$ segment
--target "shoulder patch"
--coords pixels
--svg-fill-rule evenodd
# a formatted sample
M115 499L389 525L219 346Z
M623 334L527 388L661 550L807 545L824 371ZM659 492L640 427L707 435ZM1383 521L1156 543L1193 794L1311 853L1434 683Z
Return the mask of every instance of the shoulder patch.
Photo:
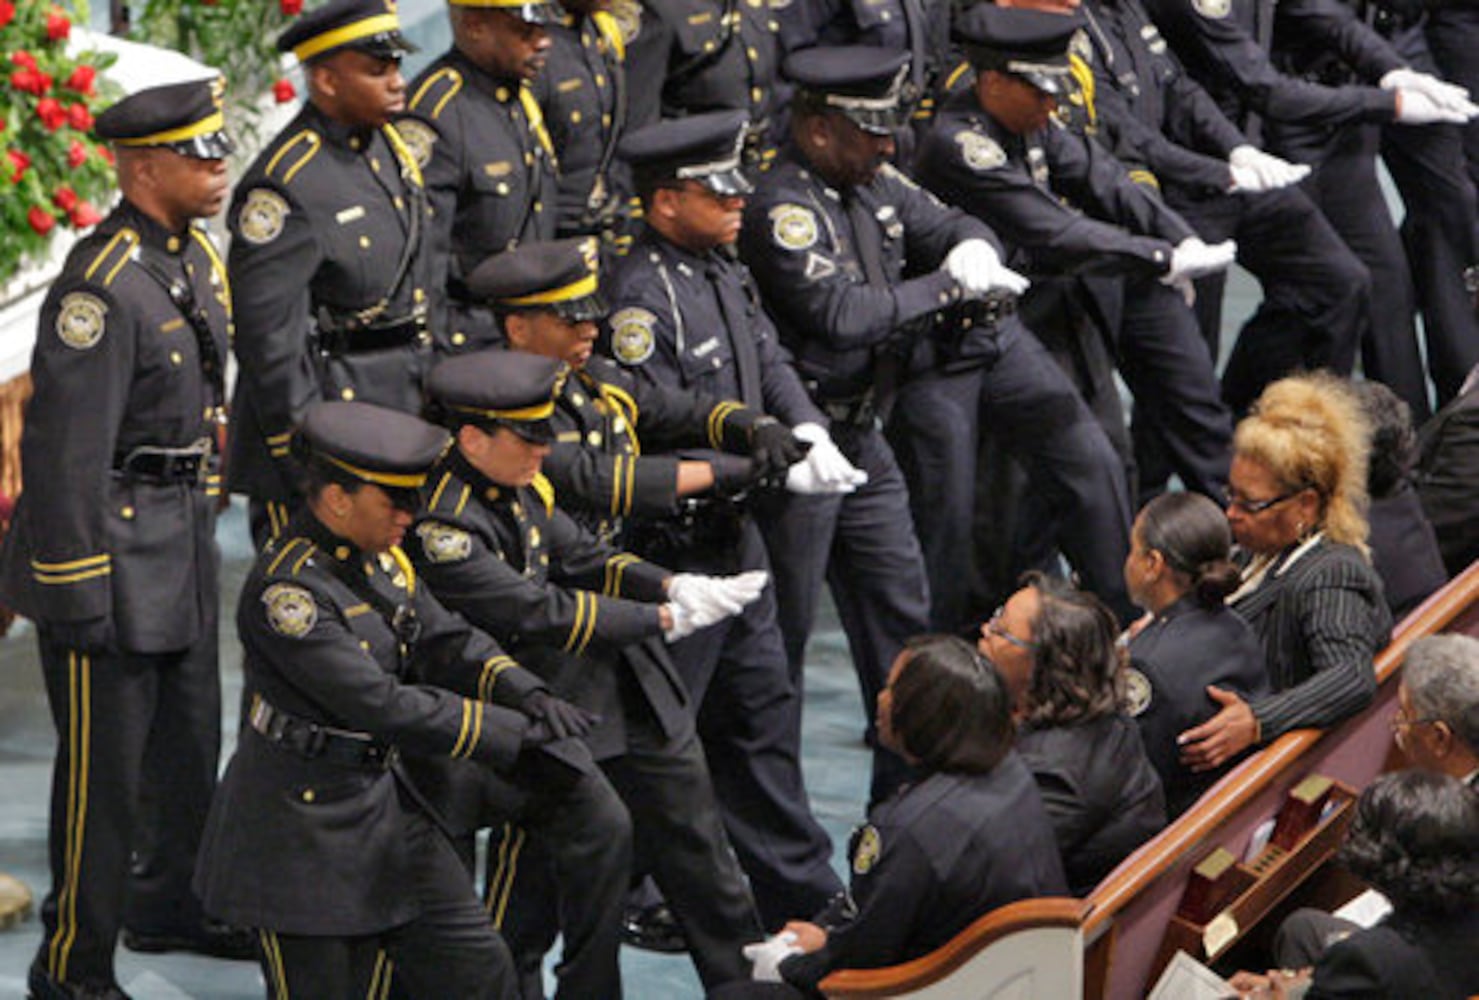
M792 203L784 203L772 207L768 213L772 229L772 236L775 243L789 250L803 250L811 247L817 242L818 230L815 214L808 208Z
M308 633L317 622L317 609L315 600L311 592L298 585L280 582L272 584L263 591L261 598L265 608L268 623L275 632L290 638L300 638Z
M104 331L107 306L98 296L81 291L66 294L61 301L55 325L57 336L67 347L80 351L91 349L101 340Z
M855 875L865 875L875 866L881 853L882 847L881 835L875 826L868 824L861 829L853 852L852 867Z
M1140 670L1128 666L1125 670L1125 709L1128 715L1138 718L1150 705L1153 698L1153 688L1148 678Z
M444 563L459 562L467 559L471 552L471 536L464 530L441 522L425 521L415 529L426 557L433 563Z
M276 239L282 232L290 209L287 201L279 192L266 188L256 188L249 192L243 201L237 217L237 228L243 239L254 245L265 245Z
M447 104L461 89L463 82L460 72L452 67L443 67L426 79L411 98L407 106L411 110L420 112L434 120L441 114Z
M627 365L637 365L646 362L653 354L655 347L655 336L654 329L657 317L649 310L638 307L629 307L619 311L611 317L612 341L612 350L618 360Z
M962 159L969 168L978 172L996 169L1004 165L1008 159L1004 150L993 138L968 129L957 132L954 138L961 148Z
M1209 19L1218 20L1227 17L1231 10L1231 0L1192 0L1193 9L1202 16Z

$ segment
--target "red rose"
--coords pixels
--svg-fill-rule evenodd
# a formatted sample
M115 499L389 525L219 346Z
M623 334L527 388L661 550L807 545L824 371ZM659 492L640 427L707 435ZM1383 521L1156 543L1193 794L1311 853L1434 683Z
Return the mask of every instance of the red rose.
M68 78L64 86L69 89L87 96L92 96L94 92L94 85L96 77L96 69L89 65L79 65Z
M67 162L69 168L76 169L86 162L88 155L87 147L81 141L73 140L68 149Z
M11 62L16 65L27 69L34 70L38 69L38 65L33 55L28 50L19 50L11 55Z
M71 22L59 8L54 7L47 13L46 26L47 39L54 42L68 38L71 30Z
M68 116L66 109L56 99L47 97L38 101L36 111L44 127L49 131L55 131L67 122Z
M292 101L296 96L296 91L290 80L283 78L276 81L273 85L272 90L276 103L280 104Z
M0 0L0 29L8 24L13 20L15 12L14 4L6 0Z
M71 212L78 203L79 199L75 191L68 187L63 186L56 189L52 199L54 204L64 212Z
M294 16L302 12L303 4L303 0L279 0L280 8L281 12L286 16Z
M99 145L96 149L99 156L110 165L115 164L115 157L112 151L108 147Z
M47 235L55 225L56 220L53 216L38 206L32 206L28 212L27 221L34 231L40 235Z
M21 69L11 74L11 84L17 90L40 96L48 92L52 83L52 77L48 74L29 69Z
M81 200L70 213L71 224L76 228L85 228L95 225L102 220L101 214L89 203Z
M87 107L81 103L73 103L67 109L67 122L75 129L82 132L88 132L93 126L93 117Z
M31 159L26 153L16 150L8 150L6 154L7 159L14 170L10 178L12 183L19 182L31 165Z

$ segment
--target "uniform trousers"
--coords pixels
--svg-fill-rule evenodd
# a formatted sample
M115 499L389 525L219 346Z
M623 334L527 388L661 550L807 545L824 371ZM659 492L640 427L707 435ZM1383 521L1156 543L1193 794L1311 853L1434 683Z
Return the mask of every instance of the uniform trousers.
M1479 51L1479 4L1469 0L1457 2L1436 5L1428 12L1424 27L1429 49L1444 79L1463 86L1473 95L1479 95L1479 61L1473 54ZM1465 158L1472 183L1479 189L1479 121L1471 121L1461 128ZM1473 224L1479 229L1479 218Z
M259 929L262 966L270 1000L313 998L320 1000L377 1000L388 993L392 967L399 993L415 1000L516 1000L518 994L514 967L506 945L493 929L468 880L466 869L448 838L419 809L407 811L408 857L414 860L414 881L403 890L415 896L420 912L414 920L379 933L349 937L290 935Z
M963 372L930 371L910 379L901 389L889 431L908 483L910 502L929 577L932 629L953 632L981 617L981 609L972 606L971 588L979 572L972 530L978 499L977 459L981 429L989 428L1003 449L1024 465L1033 502L1051 510L1061 548L1083 577L1086 585L1112 602L1128 606L1122 579L1123 558L1128 547L1129 509L1121 463L1114 448L1063 370L1019 321L1007 321L996 338L1000 354L988 364ZM1023 551L1011 578L1031 566Z
M48 842L52 887L42 905L43 938L36 962L55 979L64 983L107 985L114 981L114 950L122 926L147 934L198 933L204 918L191 884L195 860L216 779L220 747L221 700L214 601L206 601L201 640L188 650L161 655L117 651L89 653L67 648L42 627L39 642L43 674L58 741L52 784ZM135 849L142 847L141 864L130 862Z
M768 498L760 513L762 530L771 555L781 631L793 683L800 689L807 642L825 578L845 632L862 693L868 742L874 753L869 803L885 801L911 773L902 759L877 743L874 722L878 695L905 640L930 629L930 596L924 560L910 510L908 490L894 453L880 429L833 423L830 436L847 459L869 476L867 482L852 494L827 496L783 494ZM817 911L794 908L790 915Z
M769 587L739 615L683 639L669 647L673 660L698 709L698 728L727 832L750 882L764 927L774 929L796 914L818 912L843 886L831 866L832 840L812 814L800 766L802 688L790 672L777 616L778 574L776 587ZM678 571L721 574L773 568L755 520L745 516L729 553L696 551L664 554L663 563Z

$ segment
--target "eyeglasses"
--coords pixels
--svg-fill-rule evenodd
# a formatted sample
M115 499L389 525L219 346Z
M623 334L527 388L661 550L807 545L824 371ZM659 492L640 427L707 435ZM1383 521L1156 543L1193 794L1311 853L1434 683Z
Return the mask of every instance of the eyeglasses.
M1004 611L1004 607L998 607L984 625L984 629L988 634L993 635L1005 641L1016 648L1026 651L1031 651L1037 648L1037 642L1016 636L1009 632L999 623Z
M1406 717L1400 709L1390 720L1390 726L1394 731L1419 725L1434 724L1442 721L1441 719L1430 717L1411 719Z
M1230 489L1224 489L1223 494L1225 505L1228 509L1238 509L1249 515L1255 515L1268 510L1296 496L1310 487L1302 486L1271 499L1255 501L1244 498Z

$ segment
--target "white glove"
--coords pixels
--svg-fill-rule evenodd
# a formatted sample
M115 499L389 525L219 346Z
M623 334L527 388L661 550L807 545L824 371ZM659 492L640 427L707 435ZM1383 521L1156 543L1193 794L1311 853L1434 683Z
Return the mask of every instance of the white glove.
M669 606L673 619L673 627L665 631L664 637L671 642L737 614L759 597L769 578L765 570L756 570L728 577L714 577L695 574L678 574L671 578L668 588Z
M1479 113L1479 107L1466 101L1460 106L1444 106L1420 91L1405 88L1397 90L1397 112L1395 120L1398 124L1421 125L1440 123L1462 124Z
M815 423L804 423L791 428L798 438L812 445L803 460L794 464L787 470L786 488L789 492L806 495L851 493L868 481L867 473L854 467L840 451L830 437L826 429Z
M789 956L801 953L801 949L795 945L796 937L794 932L784 931L761 942L743 946L742 955L753 964L752 980L762 982L782 982L779 967L780 963Z
M1425 95L1440 107L1459 110L1471 100L1467 89L1440 79L1430 74L1403 67L1389 71L1380 78L1379 87L1385 90L1411 90Z
M1251 192L1271 191L1297 183L1310 173L1310 167L1303 164L1294 164L1265 152L1251 145L1244 145L1234 148L1229 154L1228 160L1233 180L1233 190Z
M968 298L981 298L993 291L1002 291L1020 295L1031 285L1027 278L1005 266L994 248L983 239L975 238L961 241L953 247L941 266L961 288Z
M1234 262L1236 255L1236 243L1230 240L1208 246L1200 238L1192 236L1185 239L1174 248L1170 271L1160 279L1165 284L1178 287L1187 281L1225 270Z

